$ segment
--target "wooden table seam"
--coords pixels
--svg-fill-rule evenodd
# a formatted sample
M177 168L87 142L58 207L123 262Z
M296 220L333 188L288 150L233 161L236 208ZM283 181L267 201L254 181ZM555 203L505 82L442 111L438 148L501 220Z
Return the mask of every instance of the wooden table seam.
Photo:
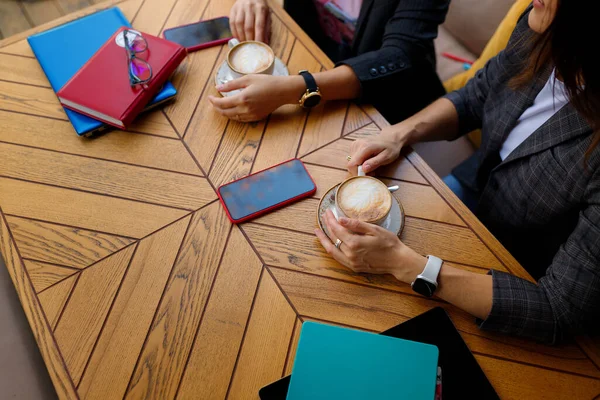
M311 237L315 237L313 234L291 228L282 226L277 226L265 224L260 222L252 221L251 224L261 226L287 231L293 233L300 234ZM406 216L407 219L421 220L454 227L461 230L472 231L467 227L453 224L443 221L437 221L415 216ZM491 266L487 267L485 266L470 264L464 262L451 259L446 259L445 261L465 266L470 267L476 268L484 270L488 270L495 269ZM493 256L494 254L492 251L491 253Z
M57 263L40 259L37 259L29 257L23 257L22 260L25 261L29 261L40 262L58 267L63 268L70 269L74 271L81 271L81 268L79 268L62 264ZM38 294L40 293L39 291Z
M600 381L600 377L582 374L565 370L555 369L537 364L529 363L493 355L477 351L470 351L474 354L518 364L526 365L535 368L539 368L561 373L565 373L586 378ZM529 349L525 347L493 340L483 335L465 331L457 328L459 332L492 341L506 346L513 347L540 355L565 360L584 360L587 358L570 358L562 357ZM352 329L361 330L379 334L381 333L380 331L367 329L363 327L353 325L339 322L336 321L334 324ZM332 322L308 315L303 314L302 317L306 319L318 321L329 324Z
M151 322L143 343L141 347L137 358L132 369L125 391L124 398L130 390L136 369L139 363L144 350L147 344L150 334L152 331L152 327L155 323L157 315L167 290L168 284L172 279L176 264L183 248L185 241L190 229L193 218L191 214L184 216L190 218L178 249L178 251L171 266L169 274L158 302Z
M16 84L30 87L34 87L43 89L47 89L52 90L52 89L50 85L46 86L41 85L27 82L20 82L11 80L4 78L0 78L0 81L8 83ZM19 56L10 54L0 53L1 54L10 56L25 57L23 56ZM5 111L18 113L20 112L10 110L5 110ZM50 117L46 117L46 118L51 119L58 119L56 118ZM27 113L22 113L25 114Z
M83 193L90 194L97 196L101 196L145 204L155 206L169 208L182 211L194 211L194 208L188 208L162 204L149 201L145 200L137 199L114 195L106 193L100 192L96 192L75 187L64 186L21 178L0 174L0 178L2 178L24 182L29 183L61 189L75 191ZM199 178L205 179L207 178L200 177Z
M304 122L303 126L298 142L297 148L295 154L295 158L298 158L300 150L302 146L302 143L307 124L312 111L312 109L308 109L305 113L304 118ZM290 51L290 55L292 54Z
M239 228L245 239L253 250L257 256L262 265L267 271L270 276L284 297L286 301L297 316L300 315L296 308L291 301L283 289L278 281L272 273L267 267L267 265L265 261L260 253L257 249L252 241L244 230L242 225L240 225Z
M35 293L35 289L28 272L23 263L23 259L11 229L1 206L0 204L0 217L3 221L9 235L9 240L11 240L16 253L21 265L23 272L27 278L30 288L36 299L37 303L33 305L37 312L41 314L49 330L49 335L59 357L65 372L67 374L69 382L78 400L79 396L64 358L53 333L54 330L41 306L39 299ZM37 334L42 334L42 332L33 332L37 342ZM18 293L19 297L22 294ZM78 280L79 277L75 278ZM6 264L8 267L8 262Z
M484 353L476 351L470 351L474 354L488 358L492 358L498 360L511 363L524 365L536 368L542 369L559 373L582 377L587 379L591 379L596 381L600 381L600 377L591 376L575 372L553 368L542 365L534 364L522 361L516 360L494 355L488 353Z
M183 142L182 138L180 133L173 123L171 119L166 112L164 108L159 111L162 113L169 123L171 127L174 131L178 137L178 140L180 140Z
M500 263L504 267L512 274L518 276L513 269L507 265L507 264L502 258L498 257L497 252L492 249L486 240L485 241L479 232L472 224L468 222L460 212L450 203L446 197L442 195L437 185L432 183L430 179L421 172L421 164L417 165L411 160L411 156L414 152L414 149L408 155L406 159L419 171L423 177L436 192L459 217L475 235L488 249ZM496 244L504 249L503 245L498 242ZM483 224L479 229L487 229ZM523 271L517 271L520 272L524 272L528 274L523 268ZM451 196L456 196L452 193L450 193ZM512 257L512 255L508 254Z
M291 331L291 334L287 349L285 361L284 361L281 375L282 377L285 375L285 371L288 363L292 345L294 337L294 333L298 324L298 321L301 321L299 316L298 314L296 319L295 319L293 327Z
M253 298L251 304L250 308L244 329L244 331L241 339L236 358L230 378L227 390L225 395L225 399L228 399L232 384L234 379L238 364L241 353L245 340L248 329L248 327L252 317L256 300L259 290L262 284L262 280L264 275L265 267L263 263Z
M20 218L27 220L32 221L43 223L51 224L68 228L75 229L83 229L77 226L61 223L34 218L9 213L5 213L6 216ZM122 235L116 235L110 232L91 229L85 228L86 231L119 237L132 240L138 240L138 239L130 236Z
M212 160L210 165L207 171L207 176L209 177L215 163L225 137L228 129L232 121L231 119L228 119L222 132L221 135L219 142L215 151L215 156ZM246 125L244 128L244 134L249 128L249 124L244 124Z
M179 379L176 390L174 396L175 400L178 396L179 391L187 370L191 356L197 340L198 335L202 326L206 310L210 301L213 291L216 280L221 269L221 265L223 261L232 233L235 228L234 225L231 225L225 241L215 273L210 286L204 306L202 310L200 318L188 353L181 373Z
M251 174L254 169L255 164L257 157L256 155L258 155L267 129L269 123L272 115L268 115L270 116L267 116L263 130L261 134L261 137L258 144L255 155L253 159L249 170Z
M78 390L81 383L89 365L92 359L98 343L99 342L115 303L118 297L124 282L127 276L138 249L139 247L139 242L135 242L130 245L136 245L129 260L127 266L118 286L117 290L113 298L110 306L107 312L101 327L95 340L80 376L79 381L76 386L77 390ZM125 248L130 247L126 246Z
M204 84L202 89L198 97L193 111L187 123L182 136L180 137L184 140L198 110L198 108L210 81L210 77ZM215 71L216 66L225 47L225 45L222 45L219 50L211 69L211 73ZM212 76L212 74L209 75Z
M126 165L141 168L143 168L160 171L189 176L199 178L207 178L203 171L200 168L200 175L184 172L164 169L162 168L144 165L140 165L118 160L114 160L74 153L40 147L0 140L0 144L1 143L29 148L33 149L46 151L61 154L79 157L108 162Z
M130 22L131 22L132 25L135 21L135 20L139 14L139 13L143 7L146 1L147 0L142 0L141 4L140 4L135 13L133 17Z
M31 56L29 56L21 54L5 53L7 52L0 51L0 55L13 56L25 58L30 59L35 59L35 57ZM10 82L12 81L7 81ZM23 40L25 40L24 38ZM1 50L1 46L0 48Z
M345 128L347 123L351 105L354 104L351 100L347 103L346 110L342 125L342 130L340 136L340 138L348 135L346 134L344 134ZM363 128L361 127L362 128L357 128L359 129ZM355 129L354 133L356 131Z

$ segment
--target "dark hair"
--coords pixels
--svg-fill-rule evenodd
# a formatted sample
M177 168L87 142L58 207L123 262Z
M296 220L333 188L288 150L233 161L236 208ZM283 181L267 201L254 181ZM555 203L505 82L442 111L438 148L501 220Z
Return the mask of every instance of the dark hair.
M554 19L544 33L534 35L531 45L532 50L528 61L523 67L521 73L513 78L510 83L512 88L522 88L528 85L534 78L546 65L551 64L555 66L557 75L564 82L570 102L579 113L587 120L594 132L594 136L586 154L586 159L600 142L600 62L600 52L598 51L600 4L600 0L558 0L556 14Z

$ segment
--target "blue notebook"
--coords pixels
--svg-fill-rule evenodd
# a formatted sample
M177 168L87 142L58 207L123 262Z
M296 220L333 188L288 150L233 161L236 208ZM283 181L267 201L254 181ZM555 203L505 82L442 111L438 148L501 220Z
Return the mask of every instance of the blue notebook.
M114 7L90 15L29 37L28 42L46 75L54 91L57 92L100 48L121 26L131 27L130 23L119 9ZM78 135L83 136L89 136L108 128L105 124L92 118L68 109L64 109ZM172 83L168 81L146 109L152 108L173 98L177 92Z
M388 400L433 400L435 395L438 360L438 350L436 346L350 329L310 322L305 322L302 327L288 393L287 400L317 400L324 399L364 400L369 399Z

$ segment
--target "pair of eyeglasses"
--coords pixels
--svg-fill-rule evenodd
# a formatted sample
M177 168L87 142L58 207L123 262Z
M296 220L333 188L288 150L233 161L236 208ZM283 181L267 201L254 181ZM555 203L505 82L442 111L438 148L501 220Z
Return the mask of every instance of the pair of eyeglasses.
M134 86L140 84L144 84L151 80L153 74L152 69L148 62L147 62L136 55L142 53L148 49L148 45L146 39L136 32L128 30L124 30L123 35L125 46L127 52L129 64L129 78L131 86ZM131 40L129 37L130 35L134 37Z

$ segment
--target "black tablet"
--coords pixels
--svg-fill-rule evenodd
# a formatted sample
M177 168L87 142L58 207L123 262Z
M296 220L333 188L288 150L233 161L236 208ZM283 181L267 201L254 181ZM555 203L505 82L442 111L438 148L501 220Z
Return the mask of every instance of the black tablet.
M444 309L439 306L420 315L381 333L383 335L435 345L439 350L439 365L442 370L442 400L485 399L500 399ZM285 400L290 380L290 375L264 387L259 392L260 400Z

